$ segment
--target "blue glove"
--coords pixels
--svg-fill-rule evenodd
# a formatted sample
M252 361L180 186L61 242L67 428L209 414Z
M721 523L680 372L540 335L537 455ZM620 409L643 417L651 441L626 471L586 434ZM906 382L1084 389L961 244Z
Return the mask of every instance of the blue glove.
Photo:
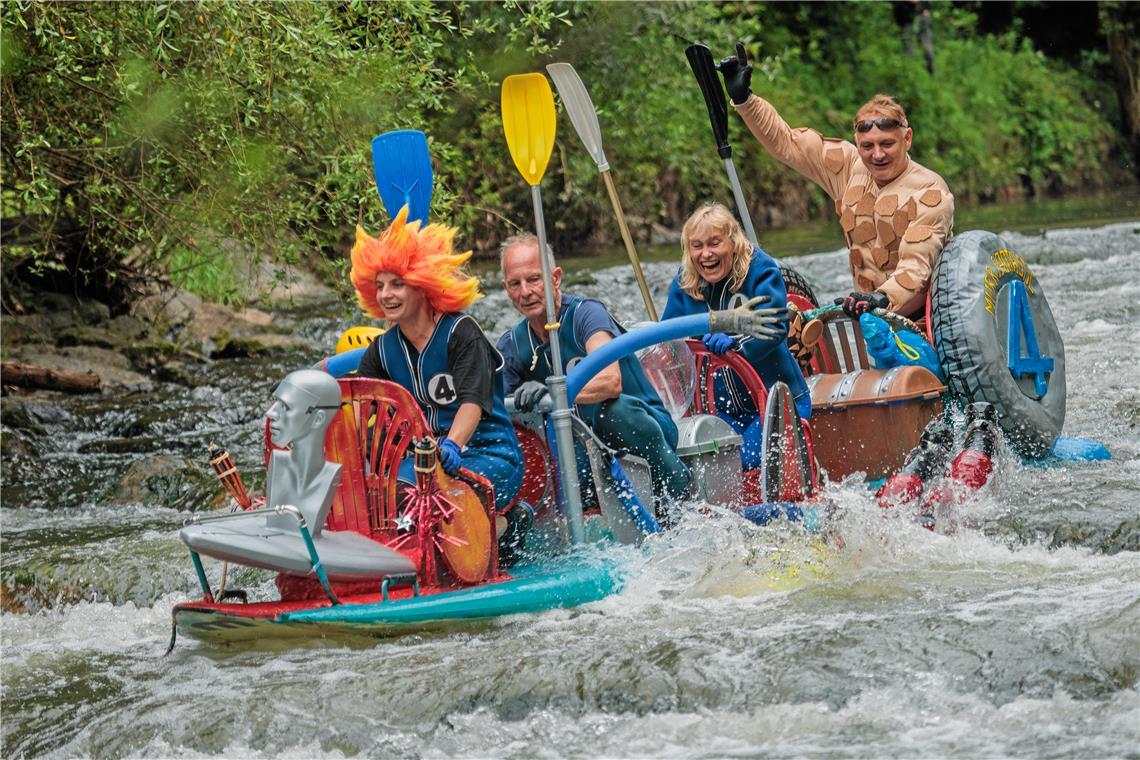
M461 467L461 447L449 438L444 438L439 447L439 461L445 472L449 475L455 475Z
M725 353L736 346L736 340L724 333L705 334L702 338L702 342L706 349L715 354L720 355Z
M810 420L812 412L812 400L810 392L806 392L799 397L795 398L795 406L799 417L804 420Z

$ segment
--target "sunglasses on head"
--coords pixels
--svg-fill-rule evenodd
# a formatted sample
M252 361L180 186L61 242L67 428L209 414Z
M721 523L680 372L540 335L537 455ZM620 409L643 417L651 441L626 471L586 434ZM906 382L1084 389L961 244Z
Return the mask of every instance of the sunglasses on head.
M855 127L856 131L860 133L865 133L876 127L883 131L887 131L907 127L906 123L891 117L881 117L873 120L868 119L856 122Z

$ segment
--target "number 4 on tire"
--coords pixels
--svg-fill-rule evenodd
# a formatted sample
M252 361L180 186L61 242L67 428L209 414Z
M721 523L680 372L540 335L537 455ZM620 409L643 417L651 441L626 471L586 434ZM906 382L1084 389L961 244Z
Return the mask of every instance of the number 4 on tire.
M1038 398L1044 397L1048 389L1046 375L1054 370L1054 361L1052 357L1041 355L1025 286L1020 280L1014 280L1009 285L1008 294L1008 337L1007 344L1009 369L1014 378L1018 379L1026 375L1034 375L1035 389ZM1023 344L1027 354L1022 355Z

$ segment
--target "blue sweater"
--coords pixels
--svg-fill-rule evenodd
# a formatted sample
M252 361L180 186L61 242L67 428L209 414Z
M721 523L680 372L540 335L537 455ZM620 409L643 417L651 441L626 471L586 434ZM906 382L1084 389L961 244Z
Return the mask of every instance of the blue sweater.
M680 270L672 281L662 319L736 307L756 296L767 296L771 299L760 308L784 308L787 304L787 291L778 265L772 257L756 248L745 280L739 291L729 291L730 275L718 282L703 285L704 301L698 301L683 291L680 284ZM739 351L757 372L766 387L771 387L778 381L786 382L794 398L799 399L809 393L805 380L784 339L762 340L749 336L739 338ZM736 415L756 413L755 404L743 383L734 373L720 372L716 380L715 390L718 399L728 399L729 405L721 410ZM781 321L780 328L786 336L787 323Z

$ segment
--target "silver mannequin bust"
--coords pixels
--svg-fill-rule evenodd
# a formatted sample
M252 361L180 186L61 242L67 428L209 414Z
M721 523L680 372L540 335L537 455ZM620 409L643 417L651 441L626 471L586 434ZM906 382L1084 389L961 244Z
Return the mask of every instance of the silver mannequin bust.
M306 369L292 372L284 378L273 393L273 401L266 412L271 442L282 449L273 451L268 466L266 507L293 505L301 511L314 538L321 533L341 476L341 465L326 460L324 456L325 432L340 407L341 395L338 382L326 372ZM271 515L268 519L269 526L296 531L296 522L288 515Z

